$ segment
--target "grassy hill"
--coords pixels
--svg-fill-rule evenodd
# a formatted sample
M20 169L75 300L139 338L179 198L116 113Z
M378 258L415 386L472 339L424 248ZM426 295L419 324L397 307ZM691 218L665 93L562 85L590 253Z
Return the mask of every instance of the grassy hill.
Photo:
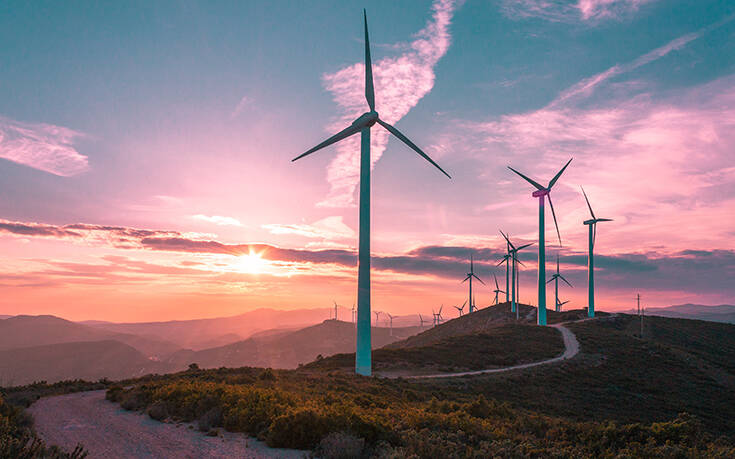
M439 380L411 380L358 377L325 364L330 358L294 371L250 368L193 371L126 382L131 388L114 387L107 395L129 409L147 410L158 419L199 420L203 428L218 427L255 434L274 446L313 448L323 457L340 457L333 452L360 451L366 455L433 457L547 456L578 457L733 457L735 453L735 390L732 380L735 357L735 326L664 318L646 318L643 339L637 337L637 317L620 315L566 325L575 332L582 348L577 358L556 364L500 374ZM454 339L482 340L484 335L507 340L492 353L509 356L529 339L530 329L549 330L528 325L500 323L479 333L447 335L437 327L434 338L416 347L399 343L375 352L376 362L383 351L395 352L404 360L423 347L445 348L447 355L474 354L492 343L479 341L458 351ZM463 331L474 326L446 323L445 327Z

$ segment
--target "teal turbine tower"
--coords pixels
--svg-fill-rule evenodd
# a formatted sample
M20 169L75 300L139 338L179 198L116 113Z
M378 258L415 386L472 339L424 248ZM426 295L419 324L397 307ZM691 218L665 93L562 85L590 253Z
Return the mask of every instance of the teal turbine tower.
M596 218L596 217L592 209L584 189L580 187L581 188L592 217L592 219L582 222L589 227L588 234L588 317L594 317L594 257L593 252L596 236L596 223L601 222L613 221L612 219L602 218Z
M371 337L370 236L370 177L371 173L370 128L377 123L383 127L447 176L451 178L443 169L396 128L380 119L375 109L375 100L370 49L366 13L364 9L365 55L365 97L370 110L359 117L346 128L292 160L297 160L357 133L361 134L359 204L358 286L356 362L355 370L357 374L371 376Z
M572 160L571 158L560 171L552 178L547 187L543 186L509 166L509 169L521 177L535 187L536 191L531 194L539 199L539 239L538 262L538 304L537 325L547 325L546 312L546 284L545 261L545 222L544 218L545 202L545 196L548 196L549 202L554 220L560 245L561 245L561 240L554 209L550 194L551 190L553 186Z
M509 248L509 254L512 265L511 271L512 273L512 284L511 307L511 312L516 312L516 319L519 319L519 311L516 302L517 295L516 282L516 263L523 264L517 257L518 252L523 249L533 244L531 243L516 248L509 239L507 235L501 230L501 233L505 239Z

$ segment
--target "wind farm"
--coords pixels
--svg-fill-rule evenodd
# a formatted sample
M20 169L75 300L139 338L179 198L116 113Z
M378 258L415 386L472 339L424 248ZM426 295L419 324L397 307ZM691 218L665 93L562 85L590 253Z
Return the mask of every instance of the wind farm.
M254 2L120 3L114 11L82 2L9 2L1 16L0 133L0 457L48 458L119 457L441 458L446 457L735 457L735 232L735 176L731 162L735 141L735 59L729 37L735 36L735 9L727 2L596 0L552 2L538 0L390 2L363 5L353 0L268 4Z

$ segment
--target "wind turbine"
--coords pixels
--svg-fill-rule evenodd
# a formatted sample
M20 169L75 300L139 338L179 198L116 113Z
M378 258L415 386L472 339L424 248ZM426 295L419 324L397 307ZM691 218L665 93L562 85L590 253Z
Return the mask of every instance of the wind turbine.
M355 319L356 313L355 305L354 302L351 311L351 319L352 323L355 323Z
M372 371L370 314L371 310L370 287L370 177L371 173L370 130L375 123L379 124L451 179L445 171L417 146L397 129L379 118L378 114L375 110L375 99L366 11L364 10L365 52L365 97L370 110L359 117L349 126L311 149L293 159L294 161L355 134L361 133L359 212L358 285L358 316L355 370L357 374L370 376Z
M424 320L421 314L419 314L420 323L420 327L423 328Z
M460 317L462 316L463 310L467 303L467 301L465 301L462 306L462 307L457 306L453 306L454 308L458 310L459 316Z
M394 336L392 334L392 323L394 316L393 317L390 313L386 313L388 316L390 320L390 326L389 324L390 330L390 336Z
M379 326L379 316L381 312L379 311L374 311L376 318L375 324L376 328ZM359 307L358 309L358 322L359 320ZM358 332L359 330L359 323L358 325Z
M547 283L554 281L555 291L555 309L557 313L561 310L560 307L568 302L560 303L558 293L558 285L559 279L563 280L568 286L573 287L569 282L564 276L560 274L559 267L559 257L557 253L556 266L556 273L551 276Z
M471 263L470 267L470 271L461 283L463 283L469 279L469 313L474 312L474 303L472 287L472 282L473 278L474 278L484 285L484 283L478 276L474 274L473 260L472 253L470 259Z
M495 282L496 288L494 291L495 295L494 302L493 304L497 305L498 303L498 294L501 293L506 293L507 296L507 292L503 292L503 291L499 289L499 287L496 275L493 273L494 278Z
M552 188L556 182L572 160L571 158L565 165L552 179L546 187L543 186L509 166L509 169L521 177L535 187L536 191L531 194L539 199L539 239L538 262L538 308L537 321L538 325L547 325L546 312L546 289L545 258L545 228L544 213L545 207L544 200L545 196L548 196L549 201L560 244L561 246L561 240L554 209L550 194Z
M583 224L589 226L588 237L588 317L594 317L594 257L593 252L596 236L596 223L601 222L613 221L612 219L602 218L597 218L592 209L584 189L580 187L581 188L592 217L592 219L584 221Z
M516 302L516 285L516 263L523 264L517 257L518 252L523 249L533 244L529 243L516 248L509 239L507 235L501 231L501 233L505 239L507 243L510 248L510 254L512 265L511 271L512 273L512 279L511 312L516 312L516 319L519 319L519 313L518 308Z
M438 313L436 312L432 309L434 324L434 326L439 325L442 319L441 314L441 312L443 308L443 304L442 304L439 309Z
M338 307L337 303L333 299L334 303L334 320L337 321Z

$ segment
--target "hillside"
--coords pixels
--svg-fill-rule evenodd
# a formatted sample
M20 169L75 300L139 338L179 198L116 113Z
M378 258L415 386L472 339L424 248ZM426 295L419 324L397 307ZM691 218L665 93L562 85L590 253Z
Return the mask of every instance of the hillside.
M354 324L340 321L326 320L320 324L294 331L269 333L224 346L197 351L183 350L174 354L165 361L169 368L176 370L184 369L191 363L196 363L202 368L253 366L279 368L295 368L300 364L309 362L320 356L327 356L347 351L354 350L356 335ZM393 336L388 328L373 328L372 336L374 349L410 335L418 331L419 327L393 328Z
M692 319L709 321L735 324L735 306L731 305L723 305L709 306L693 304L684 304L660 308L653 307L649 308L645 308L645 314L649 315L674 318ZM629 314L636 314L636 310L629 310Z
M326 308L294 310L278 310L262 308L235 316L204 319L168 321L160 322L120 323L90 321L85 323L94 328L123 333L152 337L174 343L181 348L197 350L205 349L214 346L220 346L245 339L258 332L279 328L301 328L322 322L325 318L330 317L331 309ZM341 314L349 316L349 310L340 310Z
M12 349L0 351L0 385L7 386L28 384L35 381L46 381L50 383L70 379L83 379L92 381L107 377L114 380L133 377L160 370L160 367L131 346L116 341L108 340L106 341L72 342Z
M0 350L75 342L113 340L129 345L141 352L144 356L156 359L164 358L180 348L176 345L159 339L125 333L112 332L73 322L50 315L32 316L22 315L0 320Z
M636 337L638 318L621 314L566 325L576 333L582 352L572 360L502 374L432 380L414 380L358 377L350 372L333 371L328 358L297 370L225 369L188 372L127 382L131 388L113 387L107 395L129 409L144 410L156 406L155 417L183 420L208 419L205 425L257 435L275 447L316 448L318 453L333 444L356 445L367 454L425 457L704 457L708 456L731 457L735 454L735 367L735 326L694 321L653 317L646 319L643 338ZM448 356L478 353L492 341L473 343L459 349L452 340L507 333L506 341L496 352L502 356L522 347L532 331L549 329L523 324L502 324L480 333L453 335L428 344ZM382 351L409 354L419 348L401 344L375 351L377 362ZM467 329L449 321L441 327ZM207 414L213 410L221 414L219 422Z

